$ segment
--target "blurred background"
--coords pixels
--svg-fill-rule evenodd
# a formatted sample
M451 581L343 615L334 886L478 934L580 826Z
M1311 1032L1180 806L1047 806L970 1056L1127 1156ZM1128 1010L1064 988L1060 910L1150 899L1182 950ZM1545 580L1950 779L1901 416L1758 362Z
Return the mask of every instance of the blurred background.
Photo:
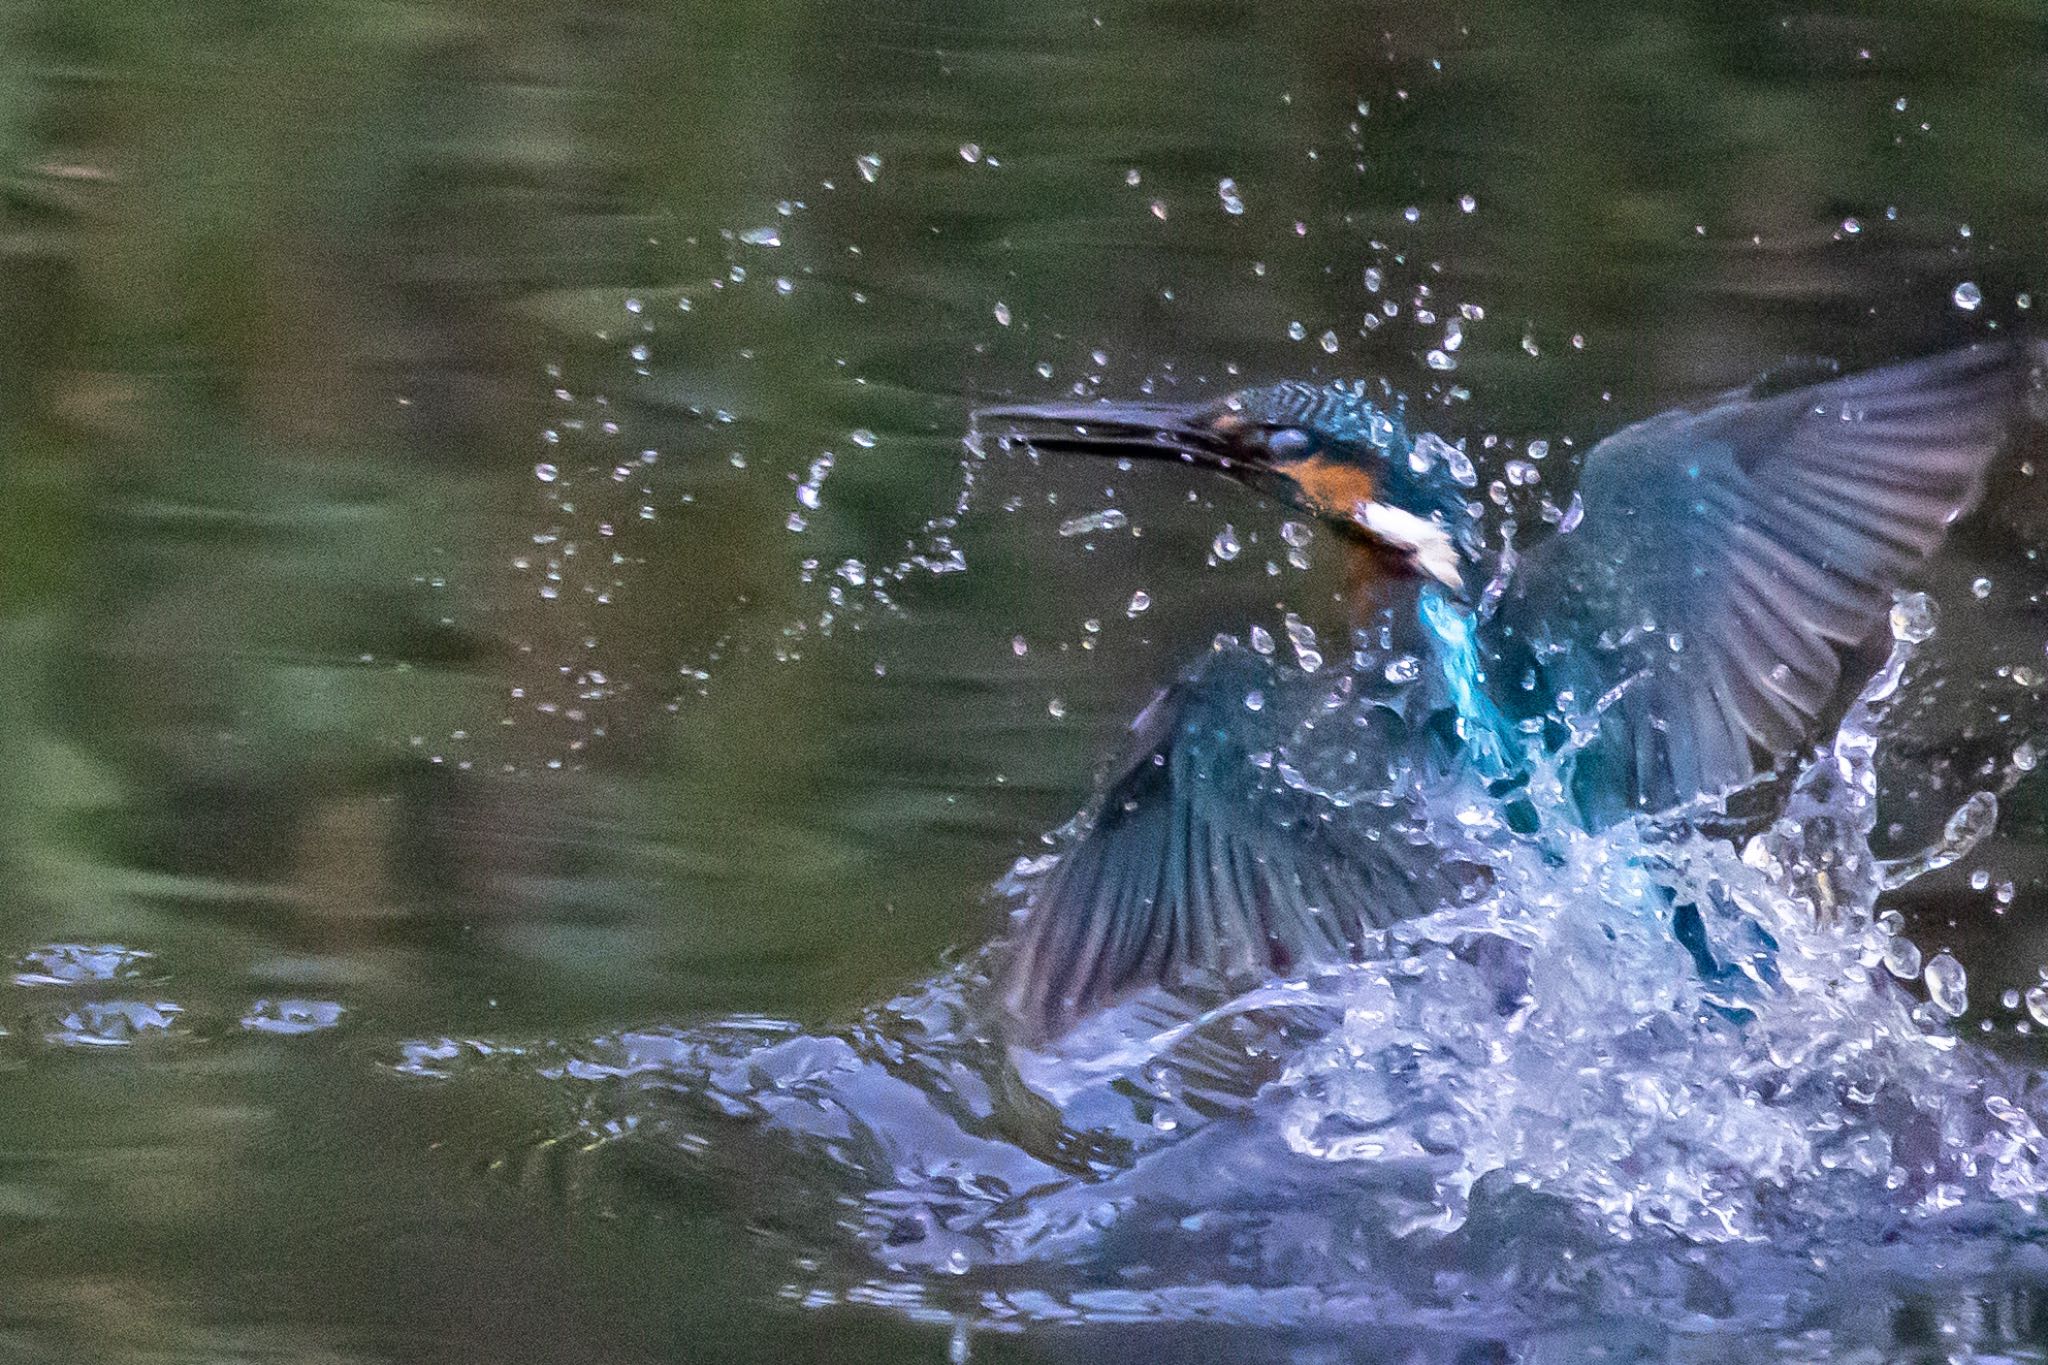
M944 1328L778 1305L775 1256L712 1193L653 1174L591 1206L559 1153L573 1103L531 1071L447 1085L418 1063L747 1012L830 1025L1001 931L989 884L1078 808L1130 715L1217 631L1336 620L1319 548L1243 491L962 445L979 398L1212 391L1280 375L1383 376L1410 397L1410 423L1465 443L1526 525L1568 500L1576 454L1615 426L1812 357L1865 364L2026 325L2048 261L2048 19L2033 0L1609 3L918 3L328 0L267 6L18 0L0 10L0 952L0 1087L0 1361L937 1358ZM1945 625L1893 745L1896 851L1917 845L1969 791L2014 776L1997 840L1901 901L1925 950L1956 950L1995 1046L2033 1048L2016 992L2041 979L2044 821L2029 745L2044 738L2043 508L2022 449L1936 574ZM1056 1335L976 1345L982 1359L1080 1352Z

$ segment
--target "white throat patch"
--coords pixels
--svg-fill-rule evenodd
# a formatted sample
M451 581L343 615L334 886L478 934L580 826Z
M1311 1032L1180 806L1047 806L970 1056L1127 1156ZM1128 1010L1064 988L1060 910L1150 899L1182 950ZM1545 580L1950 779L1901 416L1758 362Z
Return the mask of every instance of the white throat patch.
M1461 557L1449 533L1438 523L1382 502L1369 501L1354 507L1354 516L1369 534L1406 555L1428 576L1454 590L1462 589Z

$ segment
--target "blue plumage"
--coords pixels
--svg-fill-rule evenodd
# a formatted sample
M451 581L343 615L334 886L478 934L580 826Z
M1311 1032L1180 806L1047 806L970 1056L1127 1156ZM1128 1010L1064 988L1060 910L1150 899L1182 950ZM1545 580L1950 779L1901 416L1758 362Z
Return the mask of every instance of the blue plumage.
M1482 575L1461 457L1442 443L1411 440L1396 411L1358 384L1283 383L1189 406L1099 404L986 410L1043 449L1171 459L1224 473L1316 516L1350 547L1360 607L1396 600L1404 582L1436 676L1409 696L1329 696L1350 682L1304 674L1244 649L1224 649L1189 670L1139 721L1132 759L1109 784L1078 840L1030 895L1004 977L1004 1001L1030 1037L1052 1036L1086 1012L1146 986L1226 986L1357 956L1380 926L1478 894L1486 874L1423 815L1427 784L1470 780L1510 787L1524 778L1534 743L1566 744L1572 816L1589 829L1741 786L1808 742L1845 689L1845 655L1877 629L1895 591L1972 501L2018 410L2029 355L2017 345L1987 345L1774 394L1754 390L1648 420L1604 440L1587 455L1578 489L1584 518L1524 554L1490 616L1469 606ZM1274 771L1276 751L1320 769L1309 776Z

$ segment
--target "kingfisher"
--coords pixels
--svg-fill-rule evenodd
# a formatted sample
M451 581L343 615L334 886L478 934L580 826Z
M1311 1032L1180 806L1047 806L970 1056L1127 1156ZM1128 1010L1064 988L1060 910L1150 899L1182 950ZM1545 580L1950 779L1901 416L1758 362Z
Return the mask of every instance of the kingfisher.
M1051 1042L1082 1018L1143 991L1232 988L1356 960L1375 931L1473 896L1479 873L1432 836L1419 808L1430 782L1480 782L1512 816L1537 756L1556 756L1566 817L1588 831L1742 789L1806 747L1866 678L1895 594L1976 500L2022 406L2035 353L2003 340L1845 375L1778 377L1622 428L1587 451L1571 505L1540 542L1502 557L1484 549L1470 463L1441 439L1414 436L1390 387L1359 382L1280 382L1191 403L1102 401L981 408L975 425L1043 451L1169 462L1223 476L1296 509L1332 534L1345 559L1344 593L1358 638L1415 646L1392 657L1420 668L1419 705L1348 694L1350 686L1223 638L1135 720L1130 755L1113 768L1058 861L1027 890L998 984L1004 1008L1027 1041ZM1321 755L1334 767L1377 776L1349 800L1342 782L1301 772Z

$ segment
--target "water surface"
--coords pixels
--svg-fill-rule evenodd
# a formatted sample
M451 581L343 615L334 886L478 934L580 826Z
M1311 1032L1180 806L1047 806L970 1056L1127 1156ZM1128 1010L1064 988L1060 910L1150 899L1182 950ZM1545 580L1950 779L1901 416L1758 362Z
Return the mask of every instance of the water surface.
M1969 1262L1901 1290L1870 1268L1866 1319L1568 1312L1549 1320L1425 1322L1369 1301L1164 1313L1047 1288L1021 1334L943 1290L944 1266L856 1277L840 1224L874 1187L757 1125L703 1118L684 1043L842 1038L1001 931L992 883L1078 807L1129 716L1216 632L1330 621L1331 564L1272 507L1231 489L961 448L966 409L979 397L1212 390L1245 377L1383 375L1492 479L1546 441L1540 482L1504 495L1524 517L1568 495L1573 459L1603 431L1801 356L1872 362L2025 323L2048 224L2043 19L2031 4L1796 6L1129 4L1001 8L589 4L524 13L452 2L249 11L31 4L11 14L0 136L8 167L0 527L1 1060L15 1124L0 1157L0 1351L20 1360L862 1358L866 1357L1323 1359L1918 1358L2038 1350L2041 1271ZM1909 854L2043 730L2042 507L2019 453L1932 583L1943 612L1885 726L1880 853ZM1971 1065L2039 1062L2022 992L2041 979L2040 782L2017 774L1991 840L1887 900L1926 957L1948 948L1967 971ZM637 1038L677 1080L666 1108L639 1082L565 1073L566 1058L613 1066ZM1228 1248L1174 1246L1151 1287L1228 1279ZM1759 1293L1784 1271L1762 1262L1715 1278ZM1306 1263L1273 1267L1261 1283L1329 1283Z

